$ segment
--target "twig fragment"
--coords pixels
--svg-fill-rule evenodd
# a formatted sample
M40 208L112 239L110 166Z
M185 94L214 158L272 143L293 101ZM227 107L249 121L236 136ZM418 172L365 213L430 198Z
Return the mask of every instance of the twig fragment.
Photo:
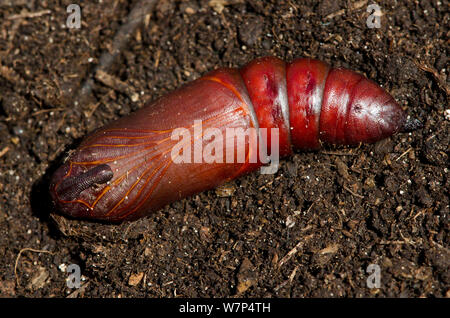
M433 68L429 66L422 62L416 61L418 60L413 60L417 67L424 71L429 73L432 74L436 81L437 81L438 85L446 94L448 97L450 94L450 88L446 83L446 79L445 74L441 75Z
M278 269L288 261L304 247L305 242L312 238L314 235L315 234L310 234L302 239L301 241L297 243L295 247L288 252L279 262L278 265Z
M361 0L363 1L358 1L352 4L348 11L352 11L357 10L363 7L367 4L368 0ZM325 19L331 19L337 16L340 16L344 14L346 10L345 9L341 9L326 16Z
M51 10L41 10L43 11L31 12L23 12L19 14L16 14L12 15L7 18L9 20L21 19L28 18L33 18L42 16L51 13Z
M122 25L116 34L113 40L111 49L103 53L99 59L99 63L93 72L94 73L89 74L84 83L83 83L74 100L80 104L84 104L91 94L94 81L93 78L99 69L107 73L108 71L118 55L119 55L131 36L139 25L144 21L155 4L156 0L139 0L129 14L127 18L126 23Z
M3 148L0 152L0 158L6 154L9 150L9 147L7 146Z
M275 287L274 290L276 292L287 285L287 284L292 283L293 279L294 279L296 274L299 267L300 266L296 266L289 276L289 278L281 283L281 284Z
M131 86L115 77L100 69L96 71L95 75L95 79L99 81L105 85L121 93L123 93L129 96L132 101L134 102L138 101L139 97L139 95Z
M364 199L364 196L360 195L361 194L356 193L349 188L345 185L344 184L343 188L354 196L358 197L359 198Z
M413 148L411 147L409 148L397 158L396 157L395 161L401 160L400 159L410 152Z

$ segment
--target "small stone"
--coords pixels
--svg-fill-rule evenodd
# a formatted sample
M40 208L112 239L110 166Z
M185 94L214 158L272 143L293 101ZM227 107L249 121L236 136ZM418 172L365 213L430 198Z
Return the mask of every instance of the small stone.
M185 13L189 14L190 15L195 14L196 11L192 8L190 7L186 7L185 9Z
M22 127L18 126L14 126L13 129L14 134L17 135L22 135L24 133L24 129Z
M449 121L450 121L450 109L446 109L444 112L445 119Z

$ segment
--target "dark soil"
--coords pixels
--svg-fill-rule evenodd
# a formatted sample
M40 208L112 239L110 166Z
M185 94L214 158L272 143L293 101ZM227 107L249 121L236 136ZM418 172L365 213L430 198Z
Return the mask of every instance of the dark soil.
M140 95L137 101L125 90L114 89L95 79L93 73L103 52L113 49L113 40L135 4L124 0L83 1L81 29L66 28L67 6L74 1L18 1L0 1L0 296L55 297L264 297L450 297L449 202L449 151L448 78L449 1L377 1L382 10L381 29L369 29L366 25L368 1L217 1L159 1L106 71ZM344 66L361 72L390 91L410 115L424 121L424 128L411 133L403 133L381 142L356 148L329 148L313 153L299 153L283 161L277 175L261 175L256 172L226 185L226 189L209 191L175 203L147 218L131 223L115 225L69 220L53 212L47 193L48 177L68 151L93 129L142 107L146 101L156 98L219 66L239 67L255 57L273 55L288 60L302 56L318 58L336 66ZM79 264L83 276L81 289L68 289L64 270L71 264ZM367 288L369 264L380 265L381 288ZM81 85L90 79L93 85L89 100L74 103Z

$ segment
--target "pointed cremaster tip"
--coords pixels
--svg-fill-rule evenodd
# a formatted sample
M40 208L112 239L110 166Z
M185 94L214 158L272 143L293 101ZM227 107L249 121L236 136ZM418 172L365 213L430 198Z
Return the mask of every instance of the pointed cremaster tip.
M423 127L424 125L420 120L413 118L412 118L408 116L401 130L403 132L410 132L414 131Z

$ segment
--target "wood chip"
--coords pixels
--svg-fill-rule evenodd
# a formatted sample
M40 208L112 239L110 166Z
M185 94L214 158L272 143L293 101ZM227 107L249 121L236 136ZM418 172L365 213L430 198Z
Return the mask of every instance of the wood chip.
M248 258L244 258L244 259L241 264L237 278L238 282L236 290L238 295L241 295L251 287L255 285L256 285L257 281L253 265Z
M33 277L30 282L27 286L27 289L32 290L36 290L41 288L45 286L46 283L49 276L49 274L45 267L40 267L39 266L38 271Z
M234 186L232 184L226 183L216 188L215 191L216 195L219 197L225 198L226 197L230 197L234 194L236 190Z
M320 255L331 254L332 254L336 253L339 249L340 245L338 244L332 244L321 250L319 252Z
M129 278L128 283L131 286L137 286L141 281L144 276L144 272L140 272L136 274L131 274Z

